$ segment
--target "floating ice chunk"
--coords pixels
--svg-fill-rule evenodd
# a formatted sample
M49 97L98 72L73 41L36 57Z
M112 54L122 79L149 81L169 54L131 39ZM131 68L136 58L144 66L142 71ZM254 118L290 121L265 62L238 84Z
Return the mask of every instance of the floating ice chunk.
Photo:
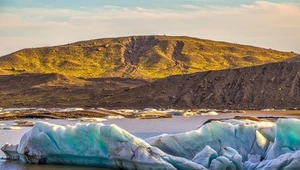
M123 113L138 113L139 111L138 110L124 109L118 109L120 110L115 110L115 111Z
M81 120L79 121L86 122L100 122L107 121L107 119L101 118L94 118L84 117L79 119Z
M188 112L184 110L178 110L172 109L168 109L163 111L163 112L170 114L174 116L184 116L185 112L186 114L186 115L191 113L191 111L188 111ZM195 114L195 112L192 112L192 114Z
M161 118L172 118L172 115L166 112L158 111L156 112L139 112L141 113L137 114L137 118L142 119L146 119Z
M198 164L200 164L207 168L211 167L210 166L211 161L214 159L218 157L218 155L216 151L211 148L211 147L207 145L206 147L193 158L192 161Z
M43 108L36 108L36 111L41 112L47 111L47 109Z
M209 111L211 112L201 113L201 115L205 116L203 115L208 115L213 116L220 115L218 113L214 111Z
M11 126L6 126L4 127L0 127L1 130L18 130L23 129L21 127Z
M73 118L66 118L66 120L71 121L77 121L79 119Z
M163 111L166 112L175 116L176 115L181 115L186 111L183 110L171 109L167 109Z
M84 111L84 109L82 108L64 108L66 109L61 109L57 111L60 112L69 112L80 111Z
M106 116L105 119L122 119L126 117L119 115L109 115L111 116Z
M184 114L182 115L187 117L197 115L197 113L191 111L187 111L183 113Z
M12 126L26 127L30 127L34 125L34 122L33 121L21 120L16 120L15 123L12 124Z
M184 116L182 115L186 112L182 111L169 111L171 112L166 112L174 116Z
M143 110L147 112L157 112L159 110L152 108L144 108Z
M34 110L37 108L7 108L3 109L4 112L9 111L7 112L14 111L23 111Z
M261 109L261 111L266 111L266 112L270 111L274 111L276 109L272 108L268 109L269 108L265 109Z

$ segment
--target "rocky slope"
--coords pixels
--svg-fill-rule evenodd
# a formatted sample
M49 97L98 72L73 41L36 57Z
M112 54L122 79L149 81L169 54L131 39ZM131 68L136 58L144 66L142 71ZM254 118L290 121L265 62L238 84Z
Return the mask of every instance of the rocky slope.
M103 78L99 79L95 78L86 79L82 79L74 77L55 74L32 74L24 73L26 74L8 75L0 75L0 107L57 107L80 106L86 107L97 106L98 99L102 99L132 88L146 84L147 82L143 80L124 78Z
M118 78L81 79L77 78L53 74L42 75L40 74L34 74L6 75L0 76L0 106L5 107L19 106L50 107L65 107L70 106L93 107L120 108L143 108L147 107L162 108L205 108L228 109L263 109L267 108L288 109L298 108L300 99L300 62L295 61L291 62L285 62L268 64L257 66L244 68L205 72L183 75L179 75L157 80L153 82L147 82L142 80Z
M156 81L121 93L115 96L109 97L102 101L104 106L133 107L180 108L204 108L235 109L263 109L267 108L288 109L298 108L300 99L300 62L284 62L282 63L275 63L252 67L237 69L233 69L218 71L212 71L178 76L174 76Z
M40 73L54 73L69 76L88 78L120 77L129 78L135 78L153 81L159 78L164 78L169 76L193 73L198 72L236 68L259 65L267 63L277 62L292 58L297 54L290 52L281 52L274 50L236 44L185 37L159 36L133 36L129 37L98 39L78 42L60 46L24 49L0 58L0 74Z

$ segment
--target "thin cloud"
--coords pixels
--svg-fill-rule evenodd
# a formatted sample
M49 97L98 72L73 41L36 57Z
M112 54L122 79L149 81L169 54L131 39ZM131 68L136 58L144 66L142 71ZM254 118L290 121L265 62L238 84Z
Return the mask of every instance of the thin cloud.
M204 9L200 7L195 5L185 4L186 5L181 5L181 7L188 9L199 10Z

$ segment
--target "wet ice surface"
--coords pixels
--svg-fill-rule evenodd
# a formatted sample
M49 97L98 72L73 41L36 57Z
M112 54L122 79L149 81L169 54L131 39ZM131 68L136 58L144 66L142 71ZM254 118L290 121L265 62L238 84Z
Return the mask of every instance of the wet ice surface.
M141 119L143 120L133 119L109 120L102 123L107 124L115 124L136 136L144 139L150 137L159 135L163 133L171 134L175 133L188 131L196 129L209 119L231 118L240 114L225 114L217 116L195 116L189 117L175 116L171 119ZM23 164L16 162L5 162L1 161L1 169L26 169L30 170L39 169L69 169L74 169L75 167L69 166L40 165L33 165ZM32 128L24 127L20 130L0 130L0 145L2 146L6 143L16 144L20 142L21 136ZM54 120L45 120L51 123L62 125L70 124L71 125L75 125L78 121ZM8 125L13 123L13 121L4 121L0 123L8 124ZM0 152L0 156L4 156L2 152ZM84 169L94 169L90 168L84 167ZM83 167L77 167L79 169L83 169ZM280 116L279 114L275 116Z

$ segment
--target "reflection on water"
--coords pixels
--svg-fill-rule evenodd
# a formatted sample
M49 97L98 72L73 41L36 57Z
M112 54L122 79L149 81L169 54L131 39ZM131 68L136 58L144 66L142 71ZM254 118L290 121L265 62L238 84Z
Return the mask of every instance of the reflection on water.
M53 165L35 165L25 164L14 161L3 161L1 165L1 170L43 170L57 170L61 169L66 170L81 170L85 169L92 170L109 170L107 169L99 168L95 167L91 167L77 166Z

